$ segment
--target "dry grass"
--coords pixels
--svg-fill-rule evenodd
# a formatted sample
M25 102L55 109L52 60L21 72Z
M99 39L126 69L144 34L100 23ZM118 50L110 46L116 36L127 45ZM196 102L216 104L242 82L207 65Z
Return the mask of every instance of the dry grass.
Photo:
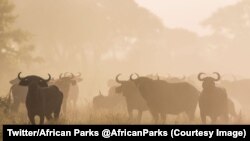
M60 119L57 121L46 121L46 124L155 124L153 121L151 116L149 112L144 112L143 115L142 120L143 121L139 122L135 119L137 118L129 119L126 109L126 108L115 109L111 110L103 110L105 109L94 110L91 105L87 105L83 106L79 106L76 110L71 110L73 109L68 110L67 114L62 113ZM0 110L0 124L29 124L29 120L28 120L26 111L24 106L20 107L20 111L17 113L13 113L5 114L1 108ZM201 124L201 121L199 117L198 113L196 113L196 116L194 121L190 121L185 114L181 114L177 116L169 115L167 116L166 121L165 123L161 122L157 123L160 124ZM250 118L246 115L248 114L240 114L242 115L238 118L232 118L228 124L249 124L250 122ZM39 119L36 116L36 120L38 124ZM219 120L219 124L223 123L222 120ZM134 116L136 116L138 112L134 112ZM209 118L207 122L210 122Z
M135 119L129 119L126 110L126 108L118 110L94 110L91 105L89 105L82 107L78 107L77 110L68 110L67 114L62 114L59 120L57 121L46 121L46 124L67 124L65 125L72 124L126 124L130 124L128 125L137 124L155 124L153 121L151 116L149 112L145 112L143 113L143 117L141 122L139 122ZM3 109L0 109L0 124L29 124L29 120L28 120L25 108L22 106L19 113L15 114L14 113L6 114L3 113ZM168 115L165 123L160 122L156 124L201 124L201 121L199 117L198 113L196 113L196 117L194 121L190 122L185 114L182 114L178 116ZM229 123L226 124L249 124L250 122L249 118L246 114L242 114L239 119L231 119ZM219 125L220 124L224 122L218 121ZM138 113L134 112L135 116ZM40 120L36 119L37 123ZM2 137L0 137L1 141Z

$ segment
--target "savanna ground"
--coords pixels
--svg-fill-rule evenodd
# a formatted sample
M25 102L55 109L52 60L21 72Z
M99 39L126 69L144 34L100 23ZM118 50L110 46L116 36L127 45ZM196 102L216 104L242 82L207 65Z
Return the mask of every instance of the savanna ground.
M149 111L144 111L142 116L142 120L140 122L136 119L137 113L136 109L133 112L134 117L130 120L129 118L126 107L114 107L114 109L106 110L108 109L93 109L91 102L87 104L83 105L77 105L76 109L68 108L66 114L61 111L60 117L58 121L46 121L45 124L132 124L187 124L201 124L199 113L199 109L197 108L194 121L190 121L187 116L183 113L178 115L168 115L165 122L155 123L153 120L151 115ZM6 114L3 109L0 109L0 124L30 124L27 115L26 109L24 104L21 104L18 113L10 113ZM228 123L224 123L222 118L218 120L218 124L249 124L250 120L247 114L243 113L239 114L238 112L238 117L234 118L230 116L230 120ZM36 122L39 123L39 118L36 116ZM207 118L208 123L210 124L211 120Z
M106 110L108 109L94 109L91 102L86 102L88 103L83 105L78 104L76 109L68 108L66 114L61 112L61 115L58 121L46 121L45 119L45 124L62 124L66 125L73 124L93 124L91 125L100 124L110 124L114 125L125 124L129 125L138 124L185 124L202 124L200 118L199 113L199 109L197 108L194 121L190 121L187 116L183 113L178 115L168 115L165 122L160 121L157 123L154 122L151 115L148 111L143 112L142 118L141 122L136 119L137 111L133 112L134 117L131 119L129 119L126 107L124 105L119 107L114 107L114 109ZM18 113L7 113L9 114L4 113L4 108L0 109L0 125L9 124L30 124L29 120L27 116L26 108L24 104L21 104ZM247 114L241 113L238 118L234 118L230 117L230 121L227 123L224 122L223 119L219 119L216 124L250 124L250 119ZM39 119L40 118L36 117L36 123L39 123ZM209 125L212 121L207 117ZM2 128L1 131L2 133Z

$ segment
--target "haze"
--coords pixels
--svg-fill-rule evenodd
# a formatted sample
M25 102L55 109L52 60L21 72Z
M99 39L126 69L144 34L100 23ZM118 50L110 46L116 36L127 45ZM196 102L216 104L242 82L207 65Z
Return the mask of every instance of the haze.
M208 0L187 0L189 1L178 0L172 1L174 0L153 0L155 1L149 0L136 0L136 2L140 5L148 9L154 13L161 18L163 22L167 27L176 28L183 28L196 32L201 35L207 34L211 32L210 29L201 26L200 23L204 20L210 16L219 9L227 6L232 5L240 1L238 0L219 0L221 1L212 0L206 1Z
M23 75L34 74L46 77L49 72L57 79L59 74L65 72L82 73L84 80L81 84L83 92L85 97L97 95L99 90L101 90L107 93L107 81L114 78L118 73L122 73L121 79L127 80L130 74L135 72L141 75L153 74L179 76L192 76L196 79L198 72L205 72L209 74L216 71L230 79L233 75L239 78L248 78L250 75L250 68L248 63L250 50L248 37L250 33L248 22L249 22L249 2L246 0L238 1L240 0L191 0L187 1L175 0L135 0L34 0L12 0L15 5L14 14L18 15L15 26L25 30L31 34L30 42L35 46L31 56L40 57L37 62L27 65L25 61L16 62L20 69L6 71L2 83L7 86L4 92L7 92L9 86L8 81L16 77L18 72L22 71Z

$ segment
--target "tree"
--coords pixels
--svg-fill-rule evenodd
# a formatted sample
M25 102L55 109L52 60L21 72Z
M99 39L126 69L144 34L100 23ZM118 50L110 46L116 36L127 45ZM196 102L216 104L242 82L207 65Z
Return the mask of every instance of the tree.
M140 7L134 0L76 0L72 1L64 0L39 0L35 1L31 0L26 0L24 5L22 1L15 0L16 5L22 7L22 11L19 11L22 19L23 27L34 33L39 40L35 43L46 60L51 65L47 68L56 68L52 71L62 70L67 71L77 70L84 71L88 70L88 71L92 72L103 66L107 67L107 63L112 61L112 63L121 64L119 61L124 57L126 59L132 56L131 60L138 60L136 63L144 62L143 56L146 54L148 59L155 58L150 52L158 47L158 43L162 43L165 28L158 17L151 13L147 9ZM137 56L140 55L140 57L133 56L133 51L138 50ZM118 69L126 66L117 67L114 69ZM64 64L71 64L70 67ZM56 61L57 67L54 67Z
M245 62L248 57L249 59L249 53L250 49L249 46L250 42L249 38L250 34L250 1L248 0L242 0L235 4L236 5L231 5L220 9L216 12L210 17L203 22L203 26L208 26L213 30L213 34L210 36L208 38L212 45L216 46L220 52L223 52L224 59L227 59L233 56L234 56L233 62L232 62L235 66L236 68L236 64L239 64L244 65Z
M6 77L6 74L14 73L23 65L29 65L34 61L39 61L39 58L36 58L32 56L32 52L34 49L34 45L33 47L30 43L29 45L30 34L20 29L14 27L14 23L15 23L17 16L13 15L14 6L13 4L8 1L10 0L0 0L0 69L0 77L3 82L3 77Z

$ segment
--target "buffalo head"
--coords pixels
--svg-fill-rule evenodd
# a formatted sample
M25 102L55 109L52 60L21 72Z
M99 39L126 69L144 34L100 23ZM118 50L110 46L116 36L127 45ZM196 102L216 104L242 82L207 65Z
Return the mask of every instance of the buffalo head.
M119 76L122 74L118 74L116 77L115 81L121 85L117 87L116 88L116 93L122 93L125 97L129 97L135 95L135 93L138 93L138 90L134 82L135 81L127 80L119 80Z
M219 73L217 72L212 73L217 75L217 78L209 77L203 77L201 76L206 74L204 73L199 73L198 76L198 80L203 82L202 85L203 89L209 89L215 87L215 81L219 81L220 79L221 78Z
M67 85L75 85L79 82L82 81L81 74L82 73L78 73L77 75L72 74L74 73L69 73L67 72L63 74L60 74L59 78L59 82Z
M73 82L72 80L72 85L76 85L77 83L82 81L83 79L81 77L81 73L80 72L76 75L75 76L72 72L71 74L73 75L73 80L72 78Z
M24 86L28 86L32 84L35 84L41 87L48 87L48 83L51 79L51 76L52 75L48 74L49 78L48 79L44 79L38 76L32 75L27 76L25 77L21 77L21 72L19 72L18 75L18 79L20 80L19 85Z

